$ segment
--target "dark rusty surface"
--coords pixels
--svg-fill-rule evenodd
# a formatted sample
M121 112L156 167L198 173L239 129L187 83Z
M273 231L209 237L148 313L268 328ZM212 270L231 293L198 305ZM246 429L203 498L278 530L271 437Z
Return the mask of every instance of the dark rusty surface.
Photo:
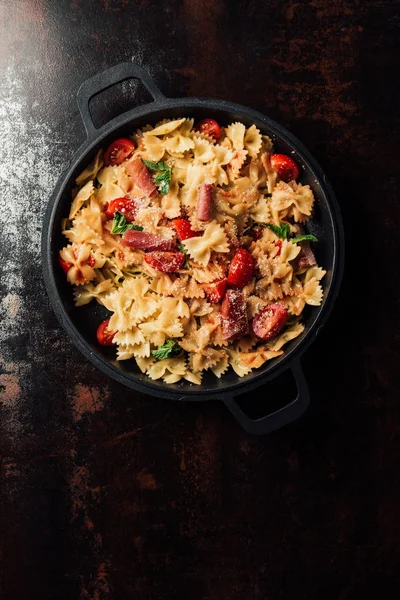
M221 600L257 599L358 600L369 592L379 598L392 598L391 587L399 583L400 465L398 251L399 222L398 149L398 92L393 79L398 65L399 3L388 0L243 1L180 0L168 2L115 0L1 0L1 200L0 449L2 506L0 512L0 596L2 600L47 600L164 599ZM312 393L312 408L301 422L266 438L254 438L241 431L221 405L213 404L175 404L134 394L109 380L81 358L53 317L41 280L39 249L41 221L47 198L62 168L84 137L74 98L78 85L89 76L122 60L135 60L148 69L166 95L206 95L234 100L265 112L295 133L319 160L334 185L342 207L348 242L347 272L342 296L330 321L303 361ZM132 86L124 86L94 103L101 119L130 107Z

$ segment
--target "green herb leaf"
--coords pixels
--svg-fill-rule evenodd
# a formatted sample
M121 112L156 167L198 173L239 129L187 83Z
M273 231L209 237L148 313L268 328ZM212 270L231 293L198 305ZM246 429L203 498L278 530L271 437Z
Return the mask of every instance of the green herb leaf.
M262 225L268 228L276 234L279 238L286 239L289 237L290 231L290 226L286 223L280 222L280 225L278 226L271 224L266 223Z
M181 348L177 342L173 339L168 339L164 345L157 348L157 350L152 350L151 353L157 360L162 360L172 356L175 356L181 352Z
M158 172L168 170L168 168L165 162L161 161L158 162L142 159L142 161L145 165L147 167L151 170Z
M113 234L123 234L126 230L131 229L139 231L143 231L143 227L133 224L127 223L125 215L118 211L115 211L114 215L111 232Z
M186 257L184 265L184 268L191 268L190 264L187 257L188 255L187 249L186 248L183 244L182 242L181 242L178 247L178 249L179 251L184 253Z
M313 235L308 234L299 236L293 238L290 240L292 243L296 243L304 241L317 242L318 242L318 239Z
M142 161L148 168L157 173L155 179L155 183L159 185L159 189L160 193L164 195L168 193L170 185L171 179L171 175L172 169L167 166L165 162L161 161L158 162L150 161L142 159Z

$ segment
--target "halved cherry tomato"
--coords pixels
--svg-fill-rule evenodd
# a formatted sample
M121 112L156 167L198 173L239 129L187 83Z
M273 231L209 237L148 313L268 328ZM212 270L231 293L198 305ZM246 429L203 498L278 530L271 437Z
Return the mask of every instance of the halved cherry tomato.
M135 147L134 143L130 139L124 138L119 138L110 144L106 150L104 154L104 165L108 166L121 164L133 151Z
M201 284L201 286L204 290L208 299L211 301L209 302L216 304L220 302L224 296L227 286L227 279L222 280L218 281L208 284Z
M112 346L116 344L112 341L115 335L115 332L109 330L108 327L110 319L105 319L99 326L96 333L98 342L104 346Z
M288 314L288 310L282 304L274 303L263 307L255 316L252 323L252 327L253 331L257 336L265 341L270 340L278 334L284 326L286 322Z
M299 169L295 161L290 157L286 155L282 154L273 154L271 157L271 165L273 169L277 172L281 180L285 182L296 180L299 176Z
M277 247L278 247L278 252L277 252L276 256L280 256L282 248L282 240L277 240L274 245Z
M121 212L129 223L133 222L135 218L137 212L137 208L134 200L129 198L124 197L122 198L117 198L111 201L106 208L105 213L108 218L112 219L116 211Z
M146 254L144 258L145 262L155 269L162 272L167 273L174 272L181 268L185 261L185 254L181 252L154 251Z
M253 258L249 252L243 248L239 248L234 257L230 266L227 280L229 285L238 288L243 288L250 280L254 271L254 262Z
M195 127L195 130L208 135L217 141L219 140L222 134L222 130L218 123L213 119L207 118L198 122Z
M66 261L62 259L60 255L59 256L59 263L65 274L67 274L72 265Z
M198 234L191 229L190 221L186 219L180 218L175 218L172 222L176 231L179 241L183 241L190 238L197 236Z

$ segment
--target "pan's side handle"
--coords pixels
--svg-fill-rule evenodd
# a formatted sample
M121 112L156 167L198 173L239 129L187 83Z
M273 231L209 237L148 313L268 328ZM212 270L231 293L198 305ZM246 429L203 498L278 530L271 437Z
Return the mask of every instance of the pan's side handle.
M125 62L114 66L109 69L90 78L83 83L78 90L77 95L77 103L88 137L90 137L98 131L93 122L89 108L89 103L92 97L116 84L132 78L138 79L147 89L155 102L165 100L165 97L159 89L152 78L145 69L140 66L133 63Z
M224 402L238 422L247 432L256 435L263 435L269 433L290 423L300 417L308 407L309 403L309 393L307 383L299 360L295 360L289 367L292 371L296 382L297 390L297 395L295 399L285 406L278 410L259 419L251 419L240 407L235 400L235 396L229 396L224 398ZM259 388L258 393L262 392L263 388ZM264 388L268 389L268 383L266 383Z

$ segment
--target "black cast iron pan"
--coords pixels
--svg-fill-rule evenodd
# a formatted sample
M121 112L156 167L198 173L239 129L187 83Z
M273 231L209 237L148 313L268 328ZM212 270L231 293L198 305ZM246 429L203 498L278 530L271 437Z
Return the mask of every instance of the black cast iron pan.
M301 355L315 338L330 313L339 289L342 276L344 256L344 238L340 212L332 190L323 172L314 159L295 137L279 125L262 114L243 106L222 100L203 98L165 98L147 72L139 66L131 63L122 63L86 81L77 92L77 102L87 134L87 139L72 158L69 165L61 175L47 207L42 234L42 259L45 282L52 306L61 323L81 352L102 371L126 386L154 396L178 400L204 400L217 399L223 401L244 429L253 434L265 434L290 423L304 412L309 402L308 388L300 364ZM97 342L95 333L98 325L106 316L105 308L92 303L83 307L74 308L72 290L58 264L58 250L65 245L60 226L61 219L68 214L75 179L93 158L100 147L106 147L113 139L129 135L138 128L147 124L154 124L164 118L193 117L197 120L212 117L224 126L233 121L240 121L249 126L254 123L273 140L276 151L292 155L302 169L301 183L310 184L317 199L315 215L307 230L318 237L318 263L328 272L323 281L324 299L322 306L304 312L305 332L285 347L285 353L245 377L239 378L231 369L219 380L212 374L206 374L200 387L184 382L171 385L151 380L140 372L133 360L116 362L114 350L100 346ZM92 97L115 84L135 77L147 88L154 100L150 103L124 113L98 129L94 126L88 104ZM288 405L268 415L268 382L286 370L292 370L297 386L297 395ZM265 416L252 420L239 406L234 397L261 387L256 394L265 396Z

